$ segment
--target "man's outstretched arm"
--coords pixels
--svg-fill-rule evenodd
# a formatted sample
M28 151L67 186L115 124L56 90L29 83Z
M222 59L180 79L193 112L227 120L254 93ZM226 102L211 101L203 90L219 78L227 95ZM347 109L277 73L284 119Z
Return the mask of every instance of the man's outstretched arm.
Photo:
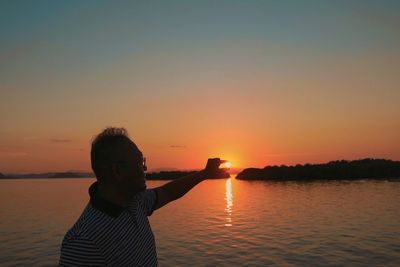
M225 161L217 158L208 159L205 169L172 181L154 189L157 191L158 197L157 203L155 209L157 209L165 205L170 202L175 200L183 196L189 191L196 185L202 181L208 178L214 178L226 170L219 168L220 164L224 163Z

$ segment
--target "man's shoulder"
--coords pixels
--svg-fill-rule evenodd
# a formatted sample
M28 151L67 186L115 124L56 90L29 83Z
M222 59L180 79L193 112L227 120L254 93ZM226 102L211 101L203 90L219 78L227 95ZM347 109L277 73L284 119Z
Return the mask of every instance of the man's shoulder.
M155 208L156 204L157 204L158 194L155 188L149 188L151 189L146 189L139 192L133 197L129 205L130 210L135 210L138 205L142 211L148 216L150 216Z
M64 237L64 240L72 240L80 238L81 239L92 239L91 237L94 233L102 225L105 218L102 213L93 208L93 207L89 202L85 208L80 216L74 224L67 232Z

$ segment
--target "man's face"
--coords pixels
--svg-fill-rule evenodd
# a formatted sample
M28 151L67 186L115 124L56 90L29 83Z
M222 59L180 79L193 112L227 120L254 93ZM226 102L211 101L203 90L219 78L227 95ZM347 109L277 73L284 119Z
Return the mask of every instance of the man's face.
M132 141L126 139L123 143L121 154L122 158L120 165L119 163L120 171L120 177L121 185L131 192L135 192L140 191L146 189L145 172L146 168L144 164L143 154Z

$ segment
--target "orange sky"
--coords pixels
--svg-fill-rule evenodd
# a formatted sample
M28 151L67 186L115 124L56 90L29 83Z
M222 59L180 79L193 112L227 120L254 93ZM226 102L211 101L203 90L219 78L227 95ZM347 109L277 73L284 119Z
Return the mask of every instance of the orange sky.
M183 4L172 1L170 6L137 4L52 4L43 8L27 7L23 17L19 7L10 4L2 9L10 27L0 29L2 35L0 69L0 173L78 170L90 171L89 150L91 137L107 126L124 126L147 158L150 170L161 168L196 169L204 165L208 157L220 157L230 160L234 167L261 167L271 164L317 163L332 160L370 157L400 160L400 110L397 103L400 98L400 43L398 5L367 3L361 7L353 4L328 3L324 6L295 6L288 4L252 2L244 6L222 1L214 4Z

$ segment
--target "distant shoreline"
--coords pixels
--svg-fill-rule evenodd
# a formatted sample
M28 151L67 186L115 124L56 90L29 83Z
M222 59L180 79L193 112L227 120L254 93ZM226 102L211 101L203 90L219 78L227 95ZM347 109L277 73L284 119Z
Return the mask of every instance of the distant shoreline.
M65 179L93 179L96 177L64 177L60 178L48 177L0 177L0 180L16 180L33 179L50 179L54 180Z
M327 180L358 180L363 179L384 180L391 179L395 180L400 179L400 161L395 161L384 159L375 159L368 158L364 159L349 161L344 160L336 161L332 161L322 164L309 164L288 166L284 165L276 166L267 166L263 168L246 168L237 174L236 179L241 180L257 180L280 181L304 181ZM96 178L93 172L47 172L45 173L13 174L4 175L0 172L0 179L63 179ZM146 180L173 180L193 173L197 171L175 171L169 171L151 172L146 174ZM229 173L223 173L220 178L230 178Z

